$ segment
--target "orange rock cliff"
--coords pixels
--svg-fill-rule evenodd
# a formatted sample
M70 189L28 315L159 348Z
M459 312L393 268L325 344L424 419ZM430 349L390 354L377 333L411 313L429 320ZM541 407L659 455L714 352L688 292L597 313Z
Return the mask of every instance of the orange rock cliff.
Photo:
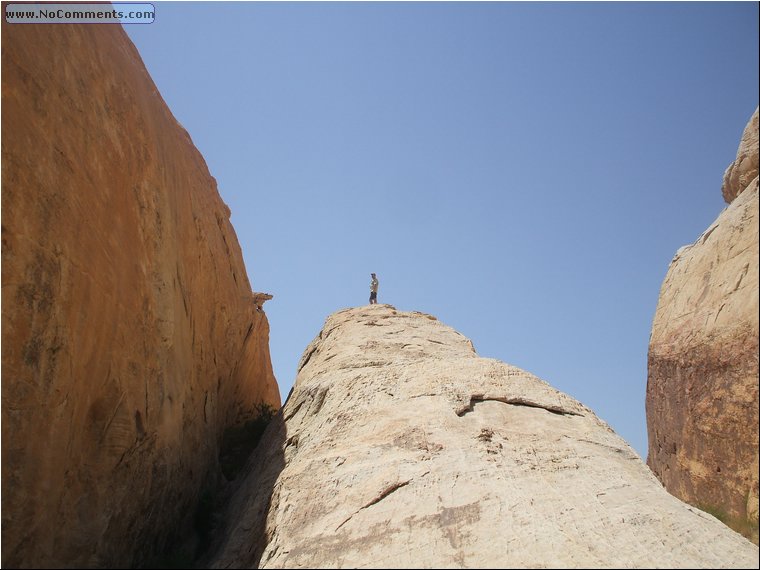
M281 402L268 354L269 324L250 286L229 213L200 153L166 106L124 30L119 25L11 25L2 23L2 564L15 567L133 566L143 564L166 547L191 519L203 487L219 477L219 449L224 431L254 417L264 404L277 408Z

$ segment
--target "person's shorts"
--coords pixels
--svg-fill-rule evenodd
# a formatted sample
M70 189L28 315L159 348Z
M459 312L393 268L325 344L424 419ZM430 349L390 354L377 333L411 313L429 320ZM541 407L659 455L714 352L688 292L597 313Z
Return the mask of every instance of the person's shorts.
M376 300L377 298L377 292L371 292L370 295L370 300Z

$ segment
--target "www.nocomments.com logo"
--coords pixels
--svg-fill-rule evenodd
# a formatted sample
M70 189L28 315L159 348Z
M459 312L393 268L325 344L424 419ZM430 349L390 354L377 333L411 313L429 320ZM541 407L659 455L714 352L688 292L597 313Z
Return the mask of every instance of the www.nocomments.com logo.
M150 24L155 20L155 7L148 3L113 3L109 4L97 3L88 4L72 3L60 3L56 4L7 4L5 8L5 18L7 23L30 24L88 24L92 23L133 24Z

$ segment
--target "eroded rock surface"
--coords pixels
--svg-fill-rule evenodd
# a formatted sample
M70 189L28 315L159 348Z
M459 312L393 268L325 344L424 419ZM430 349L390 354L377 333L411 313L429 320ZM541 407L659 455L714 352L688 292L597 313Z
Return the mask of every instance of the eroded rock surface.
M649 438L648 464L670 492L685 501L716 514L757 542L758 503L758 220L757 135L757 114L756 110L742 140L736 164L755 164L754 177L695 243L680 249L671 263L661 289L651 335L648 360L647 415ZM754 132L754 155L747 155L752 137L747 135L753 128Z
M251 471L233 501L226 541L211 564L215 567L313 568L328 567L434 568L595 567L758 567L758 548L717 520L669 495L630 447L588 408L527 372L495 360L478 357L469 340L429 315L397 311L389 305L375 305L335 312L303 355L294 389L278 420L271 425L250 465Z
M758 164L759 160L758 109L756 109L745 128L740 143L735 161L731 163L724 173L722 189L723 197L727 203L731 203L758 175Z
M258 404L279 405L279 394L269 362L267 318L256 306L227 209L200 153L167 108L124 30L118 25L11 25L2 23L2 564L11 567L127 567L145 562L193 523L193 512L203 487L218 476L217 449L225 429L250 418Z

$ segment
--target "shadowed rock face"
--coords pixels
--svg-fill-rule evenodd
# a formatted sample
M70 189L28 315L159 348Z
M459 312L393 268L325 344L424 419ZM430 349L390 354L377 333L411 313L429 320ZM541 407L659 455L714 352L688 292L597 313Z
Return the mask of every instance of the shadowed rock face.
M143 563L189 524L201 489L218 475L218 444L225 428L250 418L259 402L279 407L279 395L269 362L267 318L255 303L229 214L203 159L165 105L126 34L119 25L10 25L2 23L2 566L33 567L126 566Z
M294 389L278 419L272 424L249 465L250 472L233 500L225 542L209 565L220 567L313 568L327 567L442 568L451 567L758 567L758 548L713 518L669 495L632 449L589 409L530 374L507 364L477 356L470 341L427 314L400 312L389 305L375 305L335 312L303 355Z
M648 464L670 492L685 501L719 514L728 523L757 541L758 501L758 238L757 117L756 110L742 138L737 164L755 164L754 179L739 191L731 203L693 245L681 248L672 261L661 289L651 335L648 360L647 415L649 438ZM749 142L752 128L754 132L754 147Z

